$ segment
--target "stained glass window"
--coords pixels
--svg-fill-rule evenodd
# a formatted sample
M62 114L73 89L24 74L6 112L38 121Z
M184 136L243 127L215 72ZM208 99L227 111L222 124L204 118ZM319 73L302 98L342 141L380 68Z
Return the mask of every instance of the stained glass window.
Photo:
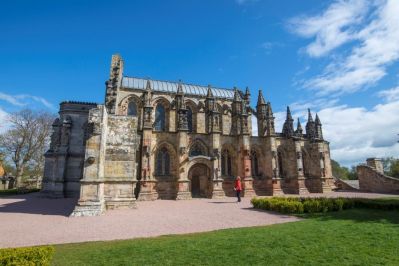
M193 116L192 109L190 108L188 108L187 112L187 116L188 128L189 132L193 132Z
M168 151L166 148L162 148L158 153L156 159L156 174L159 175L169 175L170 173L170 156Z
M128 109L127 114L129 116L137 116L137 107L135 102L134 101L130 101L128 105Z
M166 126L165 119L165 109L163 105L162 104L158 104L155 111L155 116L154 129L158 131L165 131L165 124Z
M232 162L231 157L228 151L226 150L225 149L222 153L221 160L221 169L222 175L227 176L231 176L232 174Z

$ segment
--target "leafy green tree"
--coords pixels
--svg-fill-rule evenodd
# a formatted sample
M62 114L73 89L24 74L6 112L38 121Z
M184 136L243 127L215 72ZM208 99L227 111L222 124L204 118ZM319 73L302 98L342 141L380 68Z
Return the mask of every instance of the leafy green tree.
M353 165L351 169L350 169L346 167L342 166L336 161L331 159L332 170L333 176L334 176L338 178L346 180L353 180L357 179L356 170L356 169Z
M383 166L384 172L388 175L391 170L391 165L396 161L398 160L393 157L385 157L381 159Z
M393 177L399 178L399 161L397 158L395 162L391 164L390 168L390 172L389 175Z

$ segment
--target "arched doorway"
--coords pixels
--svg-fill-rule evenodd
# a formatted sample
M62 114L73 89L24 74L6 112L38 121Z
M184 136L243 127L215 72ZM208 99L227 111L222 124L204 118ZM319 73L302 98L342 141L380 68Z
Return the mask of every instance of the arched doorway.
M190 190L193 198L204 197L209 197L210 195L210 181L211 177L209 168L204 164L201 163L197 163L190 168L188 175L189 180L191 181L190 184Z

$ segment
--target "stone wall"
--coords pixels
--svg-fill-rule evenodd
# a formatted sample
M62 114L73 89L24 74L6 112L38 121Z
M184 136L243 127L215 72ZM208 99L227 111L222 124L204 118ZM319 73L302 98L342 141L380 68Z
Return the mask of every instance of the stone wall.
M86 140L86 134L88 115L90 110L96 107L95 103L73 102L61 102L59 116L54 122L50 148L45 155L45 163L42 187L43 194L52 197L79 197L80 183L83 174Z
M374 168L366 165L359 165L356 169L359 182L360 190L365 192L386 193L399 194L399 179L384 175L378 171Z

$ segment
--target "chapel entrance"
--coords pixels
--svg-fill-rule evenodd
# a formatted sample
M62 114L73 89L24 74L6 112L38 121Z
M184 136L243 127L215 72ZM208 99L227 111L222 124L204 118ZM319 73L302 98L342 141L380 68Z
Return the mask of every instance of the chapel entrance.
M210 187L209 189L210 181L209 183L210 177L210 172L208 167L204 164L199 163L192 166L189 171L188 177L191 182L190 183L190 190L193 198L206 197L210 196L209 195Z

